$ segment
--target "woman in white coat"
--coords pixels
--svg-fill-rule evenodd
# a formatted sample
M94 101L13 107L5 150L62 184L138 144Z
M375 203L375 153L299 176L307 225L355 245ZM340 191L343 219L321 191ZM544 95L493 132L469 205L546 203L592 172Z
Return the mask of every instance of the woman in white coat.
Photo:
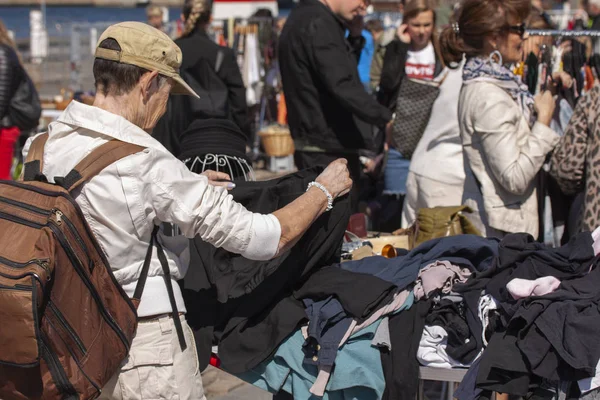
M473 223L487 236L502 237L511 232L526 232L538 237L538 210L535 179L547 156L559 142L559 135L549 128L555 106L551 91L546 91L533 98L524 84L507 66L522 59L523 43L527 40L525 22L531 10L530 0L465 0L459 13L458 21L442 33L440 41L443 56L447 64L460 61L465 54L466 60L463 70L463 82L458 105L458 117L464 153L464 166L466 175L463 202L474 210Z

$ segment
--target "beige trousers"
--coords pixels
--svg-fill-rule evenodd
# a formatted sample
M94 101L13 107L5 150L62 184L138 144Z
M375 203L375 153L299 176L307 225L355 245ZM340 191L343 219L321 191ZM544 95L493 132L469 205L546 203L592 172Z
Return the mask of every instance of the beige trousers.
M182 353L172 318L165 315L157 319L139 322L136 335L133 340L129 356L124 361L120 371L115 374L102 390L100 400L155 400L159 399L180 400L205 400L197 353L192 331L186 321L184 316L180 316L188 346Z

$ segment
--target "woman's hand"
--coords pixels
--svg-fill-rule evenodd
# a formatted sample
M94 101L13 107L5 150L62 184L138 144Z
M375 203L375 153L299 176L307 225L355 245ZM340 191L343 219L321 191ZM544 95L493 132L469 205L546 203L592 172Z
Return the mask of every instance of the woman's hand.
M534 100L535 100L534 106L537 113L537 121L549 127L553 116L556 104L554 98L552 94L549 90L547 90L535 96Z
M549 83L548 88L553 91L555 95L559 81L565 89L570 89L573 85L573 79L568 73L564 72L556 72L552 74L552 82Z
M363 172L369 175L374 175L377 170L383 161L384 157L384 154L380 154L375 157L376 158L370 159L372 158L367 158L363 163Z
M316 181L324 186L330 193L334 199L342 196L348 193L351 189L353 184L347 165L347 159L338 159L330 164L317 178Z
M405 24L401 24L398 28L396 34L397 36L403 43L410 44L411 40L410 36L407 31L409 25Z
M230 190L236 187L236 186L231 180L230 176L223 172L219 172L211 170L207 170L200 174L208 178L210 184L214 186L219 186L224 187Z

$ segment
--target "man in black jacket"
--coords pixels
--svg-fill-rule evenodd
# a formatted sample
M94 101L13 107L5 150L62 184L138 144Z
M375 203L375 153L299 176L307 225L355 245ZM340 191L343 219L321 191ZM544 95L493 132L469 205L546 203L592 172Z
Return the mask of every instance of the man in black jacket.
M372 136L368 124L384 127L392 118L391 112L377 103L365 90L358 77L357 65L365 39L361 36L362 18L369 0L301 0L299 5L293 10L283 29L279 45L281 73L288 110L289 125L296 145L295 161L299 169L318 164L326 164L340 157L346 158L353 178L357 183L361 171L358 150L371 147ZM345 29L350 28L350 36L346 40Z

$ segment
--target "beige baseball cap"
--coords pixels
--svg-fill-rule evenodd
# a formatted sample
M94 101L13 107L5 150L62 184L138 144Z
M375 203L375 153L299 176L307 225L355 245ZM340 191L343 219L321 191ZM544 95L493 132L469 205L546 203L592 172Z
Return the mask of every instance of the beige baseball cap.
M152 71L156 71L162 75L173 79L175 83L171 93L189 95L200 98L189 85L178 75L182 60L182 53L179 47L163 32L141 22L123 22L108 27L100 37L95 52L95 57L99 58L137 66ZM116 40L121 48L121 51L111 50L98 47L102 41L111 38Z

